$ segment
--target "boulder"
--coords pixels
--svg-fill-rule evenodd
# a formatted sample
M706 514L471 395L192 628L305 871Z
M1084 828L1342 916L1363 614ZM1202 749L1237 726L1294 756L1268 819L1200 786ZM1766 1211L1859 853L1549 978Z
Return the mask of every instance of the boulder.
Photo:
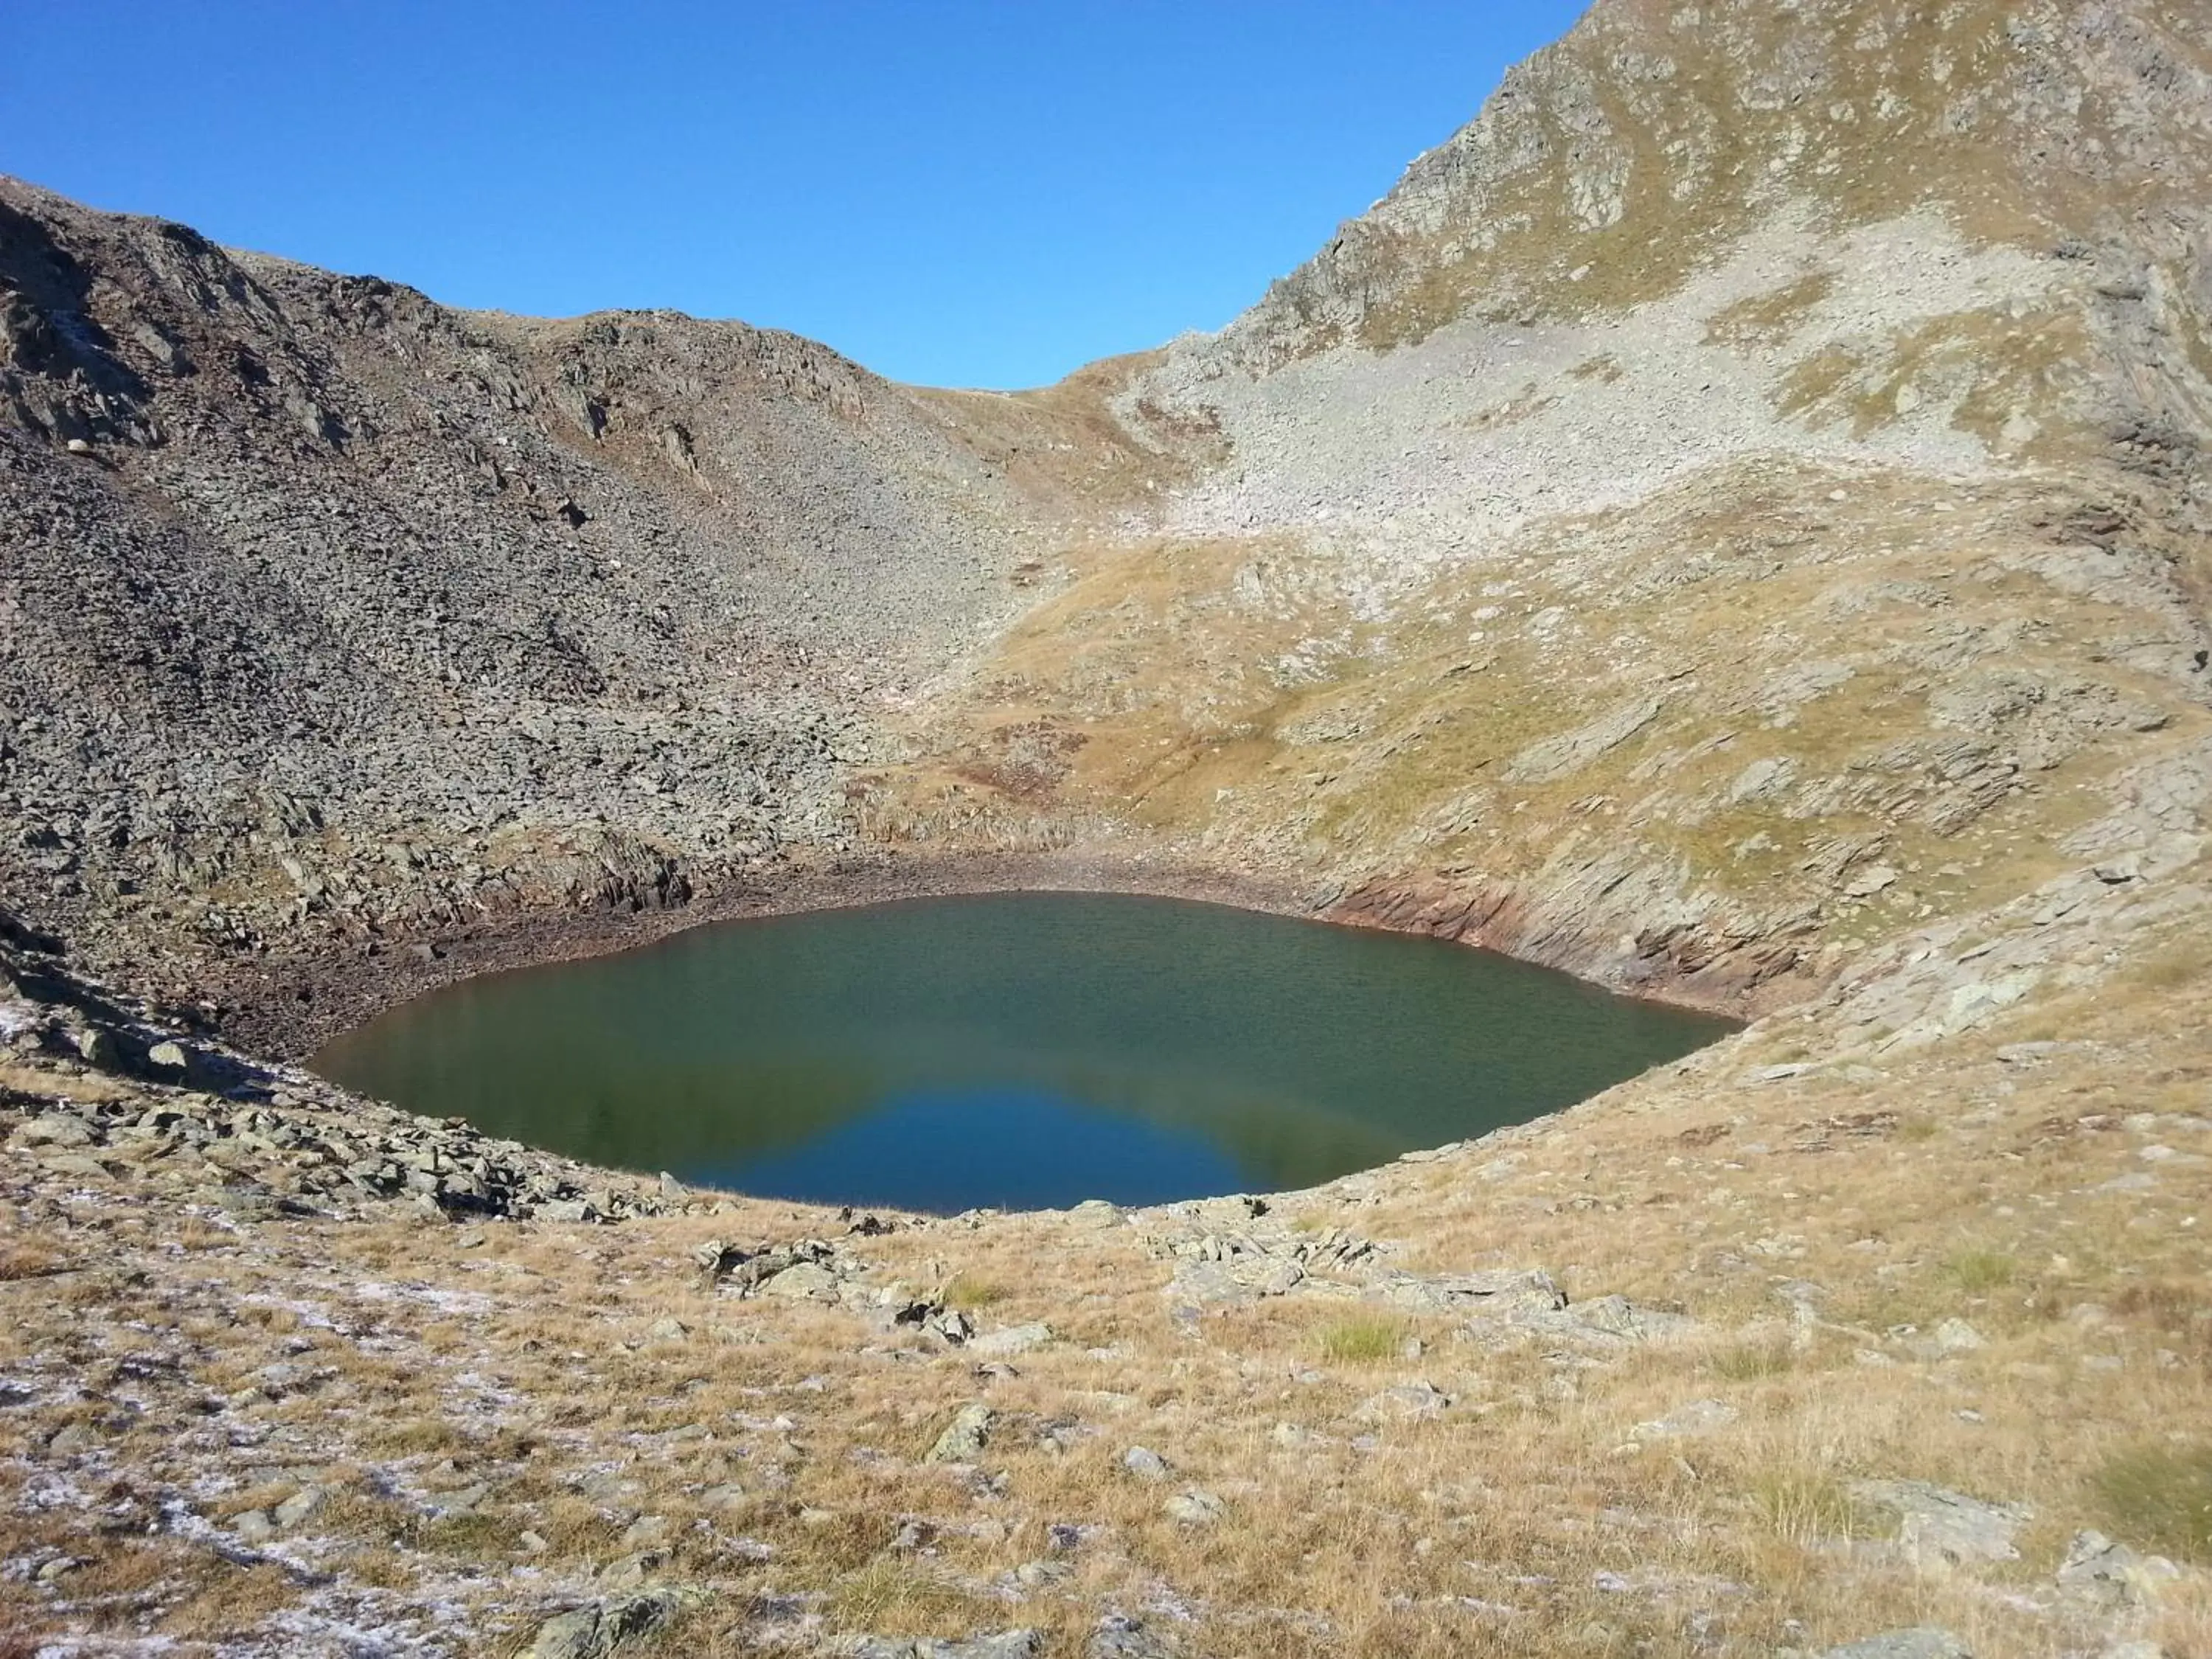
M1163 1513L1184 1526L1198 1527L1211 1526L1219 1522L1226 1514L1226 1504L1218 1497L1201 1488L1192 1487L1169 1498L1163 1506Z
M1171 1469L1166 1460L1147 1448L1137 1446L1127 1449L1121 1460L1122 1466L1128 1474L1141 1480L1161 1483L1170 1478Z
M980 1401L963 1406L931 1447L924 1461L934 1463L969 1463L980 1457L987 1444L995 1421L995 1412Z
M2071 1598L2107 1612L2136 1609L2154 1605L2163 1587L2179 1576L2179 1569L2163 1557L2146 1558L2091 1529L2076 1534L2056 1576L2058 1588Z
M799 1262L772 1275L759 1286L762 1295L796 1299L826 1298L836 1296L838 1282L836 1275L823 1267L811 1262Z
M1541 1270L1497 1270L1462 1274L1425 1276L1395 1274L1379 1281L1366 1292L1368 1298L1408 1311L1479 1316L1486 1319L1557 1311L1567 1306L1567 1297L1550 1274Z
M2013 1540L2019 1528L2033 1516L2033 1510L2022 1505L1988 1503L1918 1480L1853 1482L1852 1495L1863 1502L1889 1509L1899 1516L1899 1544L1915 1564L1926 1569L2016 1559L2019 1553Z
M965 1343L969 1353L985 1358L1011 1358L1030 1352L1051 1341L1053 1335L1050 1327L1041 1322L1034 1322L975 1336Z
M520 1659L609 1659L624 1647L664 1631L688 1607L704 1599L698 1591L670 1587L658 1587L601 1600L552 1618L541 1626Z

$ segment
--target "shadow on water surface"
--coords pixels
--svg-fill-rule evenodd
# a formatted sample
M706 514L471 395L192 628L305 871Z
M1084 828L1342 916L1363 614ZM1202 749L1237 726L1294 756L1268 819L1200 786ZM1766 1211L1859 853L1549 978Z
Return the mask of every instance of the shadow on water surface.
M325 1048L313 1063L336 1081L430 1115L461 1114L487 1131L589 1160L774 1196L929 1209L1056 1206L1097 1195L1133 1203L1303 1186L1556 1109L1733 1030L1721 1019L1613 996L1565 975L1436 940L1340 928L1209 904L1118 895L1021 893L919 901L703 927L633 952L471 980L392 1012Z

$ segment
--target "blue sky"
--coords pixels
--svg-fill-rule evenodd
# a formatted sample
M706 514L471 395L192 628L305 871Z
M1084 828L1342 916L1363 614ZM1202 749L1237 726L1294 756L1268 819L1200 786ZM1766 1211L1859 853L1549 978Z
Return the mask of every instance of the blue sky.
M16 0L0 58L0 168L100 206L179 218L226 242L409 283L449 303L557 315L617 306L665 306L807 333L895 377L933 384L1010 386L1046 383L1086 361L1224 323L1389 186L1407 162L1470 119L1507 64L1565 31L1583 6L1565 0L723 0L721 3L378 0Z

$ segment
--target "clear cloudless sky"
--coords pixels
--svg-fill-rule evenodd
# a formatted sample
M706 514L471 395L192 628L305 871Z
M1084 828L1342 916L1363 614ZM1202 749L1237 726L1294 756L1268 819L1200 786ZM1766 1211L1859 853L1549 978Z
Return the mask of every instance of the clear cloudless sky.
M1409 161L1470 120L1507 65L1568 29L1582 0L9 0L0 58L0 168L97 206L180 219L225 243L411 283L446 303L545 315L656 306L793 330L823 340L883 373L923 383L1010 387L1049 382L1084 362L1224 324L1387 190Z

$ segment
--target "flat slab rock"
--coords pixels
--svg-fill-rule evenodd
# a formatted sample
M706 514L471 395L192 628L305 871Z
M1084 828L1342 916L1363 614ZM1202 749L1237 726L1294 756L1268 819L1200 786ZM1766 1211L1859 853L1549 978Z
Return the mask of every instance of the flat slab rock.
M1262 1255L1227 1261L1189 1261L1179 1267L1164 1291L1171 1300L1200 1304L1236 1305L1287 1294L1305 1280L1305 1271L1295 1261Z
M1971 1650L1957 1636L1939 1628L1920 1627L1887 1632L1829 1649L1819 1659L1974 1659Z
M1399 1274L1384 1279L1366 1291L1367 1298L1410 1311L1499 1316L1559 1311L1567 1306L1567 1297L1552 1276L1542 1270L1494 1270L1461 1274L1425 1276Z
M1922 1566L1951 1566L2019 1559L2014 1536L2034 1513L2024 1505L1988 1503L1918 1480L1856 1481L1850 1489L1854 1498L1893 1510L1900 1518L1898 1544L1908 1557Z
M845 1638L823 1650L841 1659L1031 1659L1043 1651L1042 1638L1033 1630L1018 1629L957 1640L866 1636Z

